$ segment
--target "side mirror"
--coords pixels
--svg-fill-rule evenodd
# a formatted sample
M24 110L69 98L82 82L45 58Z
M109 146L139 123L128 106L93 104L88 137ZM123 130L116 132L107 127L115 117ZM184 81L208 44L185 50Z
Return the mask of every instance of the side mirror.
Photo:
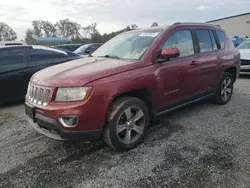
M179 57L180 53L180 52L178 48L163 48L161 52L160 57L162 59L169 60L171 58L175 58Z

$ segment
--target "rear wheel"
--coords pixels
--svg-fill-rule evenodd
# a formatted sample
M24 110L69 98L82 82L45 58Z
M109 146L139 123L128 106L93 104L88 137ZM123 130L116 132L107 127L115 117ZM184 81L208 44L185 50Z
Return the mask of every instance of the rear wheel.
M216 103L222 105L227 104L230 100L232 96L233 92L233 86L234 82L233 78L231 74L227 72L225 72L222 77L220 81L219 85L217 89L216 99Z
M124 97L126 98L121 98L112 103L110 110L108 115L107 124L104 130L104 141L111 147L117 150L128 150L133 148L137 146L143 139L146 131L150 124L149 112L146 104L142 101L136 98L128 97Z

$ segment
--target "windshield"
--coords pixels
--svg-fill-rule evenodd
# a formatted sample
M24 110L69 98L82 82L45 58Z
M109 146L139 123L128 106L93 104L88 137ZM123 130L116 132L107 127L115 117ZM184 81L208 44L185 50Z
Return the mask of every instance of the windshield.
M95 56L99 56L112 57L124 59L140 59L147 50L155 40L161 31L162 30L145 31L136 31L123 33L113 38L104 44L99 48L91 55Z
M248 39L246 40L238 46L238 49L250 49L250 39Z
M73 52L75 53L79 53L86 52L84 51L88 48L89 44L85 44L87 45L84 45L78 48Z

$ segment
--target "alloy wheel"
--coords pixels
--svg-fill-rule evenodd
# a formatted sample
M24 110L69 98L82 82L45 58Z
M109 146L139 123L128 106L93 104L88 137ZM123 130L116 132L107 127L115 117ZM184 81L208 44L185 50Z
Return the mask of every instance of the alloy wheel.
M231 98L233 89L232 86L232 81L230 77L226 77L223 81L221 87L221 99L223 102L227 102Z
M131 144L137 141L143 133L145 128L145 115L141 109L137 107L130 107L126 109L125 109L118 119L117 124L117 130L116 128L117 135L120 141L124 144Z

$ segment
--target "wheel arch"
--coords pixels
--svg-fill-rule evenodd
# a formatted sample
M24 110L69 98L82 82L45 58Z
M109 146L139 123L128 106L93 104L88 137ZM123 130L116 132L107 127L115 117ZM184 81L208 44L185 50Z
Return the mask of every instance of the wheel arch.
M107 112L108 114L109 109L113 102L114 102L118 99L122 97L132 97L137 98L144 102L148 108L148 109L150 113L150 117L151 121L153 117L152 108L152 96L150 90L147 88L137 88L139 89L134 89L127 91L122 92L115 95L113 97L108 106L108 108ZM105 115L107 116L107 114Z
M224 72L227 72L231 74L234 80L233 81L235 82L237 78L237 69L234 65L234 67L230 67L225 70Z

